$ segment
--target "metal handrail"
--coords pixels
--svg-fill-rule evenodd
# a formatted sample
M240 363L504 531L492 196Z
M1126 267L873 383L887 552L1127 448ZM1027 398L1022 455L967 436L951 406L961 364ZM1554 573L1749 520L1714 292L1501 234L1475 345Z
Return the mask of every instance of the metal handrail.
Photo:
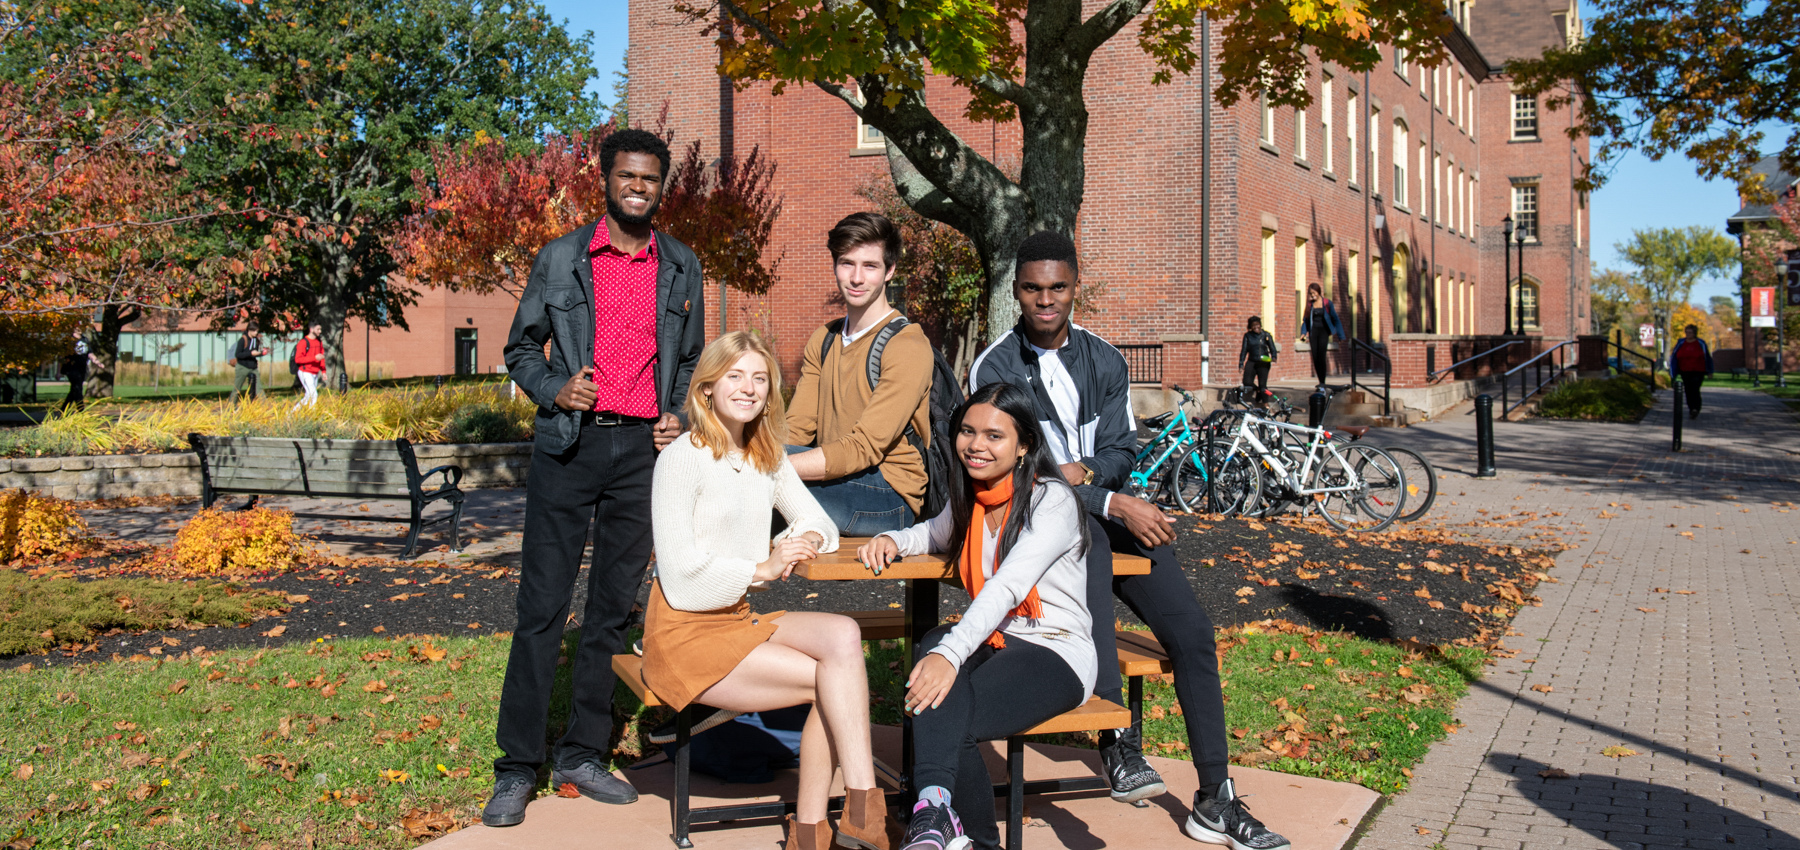
M1658 359L1624 347L1618 340L1618 332L1615 330L1615 338L1605 340L1609 348L1621 356L1631 356L1645 361L1648 365L1650 374L1648 378L1644 378L1621 368L1621 374L1629 374L1647 382L1653 393L1656 388L1655 377L1660 363Z
M1514 345L1524 344L1524 340L1513 340L1498 345L1480 353L1464 359L1449 366L1427 373L1427 381L1435 380L1438 375L1453 371L1464 365L1473 362Z
M1391 395L1392 361L1389 356L1369 343L1353 336L1349 338L1351 343L1350 362L1351 387L1365 390L1378 396L1383 401L1383 415L1392 414ZM1384 365L1382 372L1383 376L1382 389L1378 391L1371 386L1362 383L1357 379L1356 355L1359 350L1380 358Z
M1578 344L1579 340L1568 340L1546 350L1504 373L1501 380L1502 398L1502 419L1548 386L1556 382L1561 376L1575 368L1568 365L1566 352L1569 348ZM1515 373L1520 374L1520 399L1509 402L1510 379ZM1537 385L1526 391L1526 378L1522 372L1529 367L1533 367ZM1556 354L1551 366L1551 374L1547 380L1544 376L1544 362Z

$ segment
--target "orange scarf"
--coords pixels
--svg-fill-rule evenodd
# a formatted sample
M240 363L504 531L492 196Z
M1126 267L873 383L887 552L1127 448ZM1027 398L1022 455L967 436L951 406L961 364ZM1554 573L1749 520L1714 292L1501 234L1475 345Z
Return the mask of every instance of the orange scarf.
M987 508L1003 506L1002 529L1009 515L1014 488L1011 474L992 484L975 483L975 501L967 531L959 565L959 577L972 600L978 596L984 583L982 546L984 541ZM1012 616L1035 620L1042 617L1042 605L1035 585L1021 604L1012 610ZM1001 631L995 630L984 642L998 650L1005 647L1005 638Z

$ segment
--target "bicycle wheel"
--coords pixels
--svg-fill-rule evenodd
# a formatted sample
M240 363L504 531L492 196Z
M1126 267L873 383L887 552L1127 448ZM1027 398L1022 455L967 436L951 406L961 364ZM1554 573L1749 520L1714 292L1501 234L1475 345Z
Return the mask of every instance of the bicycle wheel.
M1392 457L1401 468L1404 478L1404 491L1405 496L1401 513L1397 516L1396 521L1409 522L1422 518L1430 509L1434 503L1437 492L1437 474L1435 468L1421 455L1409 448L1391 447L1380 447Z
M1404 490L1404 475L1396 461L1386 453L1371 446L1353 445L1339 450L1337 456L1327 454L1308 486L1309 490L1333 488L1333 492L1316 494L1314 503L1325 521L1341 530L1360 532L1378 532L1393 524L1401 509Z
M1212 511L1227 516L1242 515L1255 508L1261 498L1261 481L1253 460L1241 452L1227 457L1222 456L1229 444L1205 443L1196 446L1185 455L1175 467L1172 490L1184 510L1196 511L1209 502Z

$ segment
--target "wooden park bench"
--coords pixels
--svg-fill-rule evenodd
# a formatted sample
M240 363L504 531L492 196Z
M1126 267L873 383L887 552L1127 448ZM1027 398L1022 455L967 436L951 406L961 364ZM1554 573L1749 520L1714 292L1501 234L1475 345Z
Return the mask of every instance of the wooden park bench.
M295 517L410 524L404 558L414 557L422 529L448 521L451 553L460 552L459 526L465 494L458 488L464 472L458 465L442 465L421 473L409 440L348 440L230 437L189 434L189 441L200 462L203 508L210 508L222 493L249 494L246 510L262 495L284 495L317 498L379 499L410 502L411 510L409 519L390 518L372 514L339 514L295 513ZM426 506L446 500L451 510L428 521L423 517ZM440 477L433 488L426 483L435 476Z

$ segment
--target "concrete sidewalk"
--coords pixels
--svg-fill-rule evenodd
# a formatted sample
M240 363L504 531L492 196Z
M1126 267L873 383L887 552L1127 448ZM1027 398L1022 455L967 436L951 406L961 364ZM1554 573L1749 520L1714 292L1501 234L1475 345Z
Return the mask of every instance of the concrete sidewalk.
M1800 847L1800 717L1790 703L1800 682L1800 635L1793 627L1800 586L1800 427L1782 403L1747 390L1708 390L1702 417L1686 424L1684 453L1669 453L1671 393L1660 393L1656 409L1637 425L1538 421L1496 424L1500 477L1493 482L1472 480L1474 420L1455 411L1439 421L1370 437L1420 450L1445 470L1433 519L1510 541L1558 540L1570 548L1558 557L1554 579L1536 590L1543 605L1524 609L1506 643L1518 652L1476 683L1456 712L1468 727L1437 746L1416 770L1413 790L1392 800L1360 842L1359 847L1525 848Z

